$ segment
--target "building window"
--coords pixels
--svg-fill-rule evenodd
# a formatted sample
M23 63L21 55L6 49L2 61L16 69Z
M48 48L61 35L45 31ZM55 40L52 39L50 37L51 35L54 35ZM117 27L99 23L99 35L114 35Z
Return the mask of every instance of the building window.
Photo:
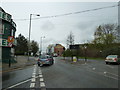
M3 13L2 16L2 17L5 21L6 15L6 13Z
M0 10L0 18L2 18L2 12Z
M0 34L4 34L4 25L0 23Z
M11 35L12 36L14 36L14 30L12 28Z

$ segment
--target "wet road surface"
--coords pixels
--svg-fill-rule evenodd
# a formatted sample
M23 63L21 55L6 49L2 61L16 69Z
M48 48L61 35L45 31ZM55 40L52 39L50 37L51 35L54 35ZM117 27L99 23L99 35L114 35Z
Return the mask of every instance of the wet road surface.
M55 63L52 65L51 66L45 65L43 67L39 67L36 65L30 66L23 69L11 72L9 72L3 73L3 88L40 88L77 88L118 88L118 66L120 65L106 65L104 61L100 60L100 61L91 60L91 62L89 63L77 65L71 64L59 59L59 57L56 57L55 59Z

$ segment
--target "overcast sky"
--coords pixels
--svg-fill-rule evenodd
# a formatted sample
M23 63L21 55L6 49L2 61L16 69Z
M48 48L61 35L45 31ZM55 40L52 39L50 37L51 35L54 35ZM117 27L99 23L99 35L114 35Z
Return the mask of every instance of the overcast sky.
M94 38L94 33L97 26L102 24L113 23L117 23L118 21L118 7L109 8L100 10L87 12L76 14L68 15L59 17L49 18L41 18L41 17L58 15L69 13L77 12L80 11L89 10L97 8L115 5L119 4L116 2L73 2L2 2L1 6L7 13L11 14L14 21L17 25L17 29L16 34L17 37L20 33L23 35L27 38L28 38L29 22L29 20L18 20L21 19L29 19L30 14L40 14L40 16L40 17L39 17L35 16L32 16L32 18L40 18L35 20L32 20L31 37L31 40L34 40L40 43L40 38L41 36L45 36L45 38L43 40L43 49L44 51L49 44L54 44L59 43L65 46L66 46L66 39L67 37L70 33L72 31L75 37L75 43L78 44L93 40Z

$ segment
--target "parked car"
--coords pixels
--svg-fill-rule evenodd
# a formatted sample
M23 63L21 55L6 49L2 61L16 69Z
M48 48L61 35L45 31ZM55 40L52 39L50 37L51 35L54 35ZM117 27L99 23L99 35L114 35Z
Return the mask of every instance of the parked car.
M106 64L113 63L115 63L120 64L120 56L116 55L108 55L105 60Z
M52 56L48 55L43 55L39 57L38 60L38 66L43 66L45 64L52 65L54 62L54 60Z

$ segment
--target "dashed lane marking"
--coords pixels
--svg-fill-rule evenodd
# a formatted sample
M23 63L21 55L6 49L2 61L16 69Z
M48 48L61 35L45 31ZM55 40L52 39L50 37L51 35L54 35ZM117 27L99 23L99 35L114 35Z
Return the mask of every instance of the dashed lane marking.
M43 82L45 80L42 78L40 78L40 82Z
M37 77L34 75L32 75L32 77Z
M33 73L34 76L36 73Z
M42 74L42 72L39 72L39 74Z
M92 68L94 70L97 68Z
M40 78L44 76L43 75L39 75Z
M105 72L114 76L120 77L119 75L108 72Z
M44 82L40 82L40 85L41 87L45 87L45 83Z
M20 82L16 84L9 87L8 86L8 90L9 88L13 88L20 85L25 83L29 81L31 81L31 77L30 79ZM38 76L34 77L37 78L38 78Z
M31 81L34 82L37 80L34 78L33 77Z
M30 88L31 88L35 87L35 83L31 83Z

